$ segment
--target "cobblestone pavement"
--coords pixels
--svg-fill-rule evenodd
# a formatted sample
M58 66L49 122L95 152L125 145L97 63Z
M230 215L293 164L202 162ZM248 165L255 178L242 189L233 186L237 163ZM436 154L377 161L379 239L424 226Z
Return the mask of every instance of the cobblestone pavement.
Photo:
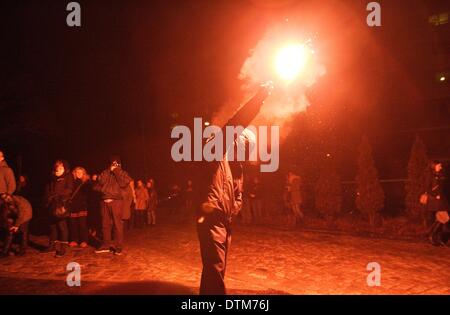
M236 226L233 232L233 239L227 269L226 283L230 294L450 294L450 249L434 247L424 243L364 238L302 231L285 231L262 227L252 227ZM31 247L25 257L10 257L0 260L0 294L197 294L201 270L199 248L194 226L190 224L163 223L157 227L131 231L126 234L126 245L124 256L114 256L110 254L94 254L92 249L71 249L64 258L54 258L52 253L44 254ZM81 287L68 287L65 282L68 272L65 268L70 261L81 264ZM368 262L378 262L381 266L381 287L368 287L366 280L369 273L366 269ZM31 241L38 244L45 244L47 238L32 236Z

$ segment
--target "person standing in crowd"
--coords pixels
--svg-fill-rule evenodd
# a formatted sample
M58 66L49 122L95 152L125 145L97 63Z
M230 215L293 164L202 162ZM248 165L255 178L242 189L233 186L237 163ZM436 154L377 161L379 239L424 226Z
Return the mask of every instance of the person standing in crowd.
M16 183L15 176L13 171L8 165L5 159L4 155L2 151L0 151L0 194L6 193L7 194L11 195L15 192L16 188Z
M101 234L102 225L101 224L101 207L100 209L102 198L101 200L102 195L100 191L94 188L98 185L98 174L93 174L89 183L88 208L89 209L87 218L88 224L89 234L96 238L98 238Z
M135 192L135 221L136 227L141 228L143 228L145 224L146 220L145 219L146 212L148 208L149 198L149 194L146 187L144 185L142 180L138 180L136 185Z
M197 219L197 230L203 267L200 286L200 293L209 295L226 294L225 281L225 275L227 256L231 241L231 223L240 210L242 205L243 165L236 159L237 147L246 146L255 141L255 136L250 130L245 129L234 142L225 144L221 160L207 163L209 167L204 169L209 172L204 176L211 179L206 191ZM269 86L261 86L257 94L239 109L236 113L221 130L220 133L224 133L226 126L241 126L246 128L257 115L265 99L269 94L270 90ZM234 148L234 161L230 162L227 155ZM216 136L222 138L223 134L216 134Z
M109 167L100 174L98 178L98 188L102 193L102 215L103 245L94 252L101 253L111 252L117 255L121 255L123 247L123 213L124 209L123 204L123 189L127 188L132 180L126 171L122 169L120 158L117 156L113 156ZM115 246L112 246L112 229L114 229Z
M73 172L74 180L74 191L70 205L70 227L71 241L68 245L71 247L81 246L80 247L85 249L88 245L88 228L87 224L88 210L88 197L90 193L88 182L88 175L86 171L83 167L76 167Z
M292 212L294 216L296 225L303 219L304 215L301 209L302 200L301 191L301 178L297 175L290 171L289 170L286 180L285 201Z
M11 248L14 236L21 234L21 240L19 249L17 252L17 256L21 256L25 255L28 243L28 226L32 216L32 208L30 203L24 197L15 195L9 195L4 193L0 195L0 212L2 225L7 231L6 238L2 252L0 253L0 257L7 257Z
M193 181L189 179L187 182L187 184L185 192L185 208L187 211L191 211L192 209L194 196Z
M150 226L154 226L156 223L156 210L158 202L158 198L155 186L155 183L153 179L149 179L147 182L146 186L148 191L149 199L147 213L147 224Z
M243 199L242 208L240 212L241 217L241 221L244 225L248 225L252 223L252 216L249 193L251 181L250 182L250 177L247 173L245 176L244 174L244 179L243 192L242 190L243 195Z
M442 163L438 161L433 161L431 164L431 169L428 174L426 182L426 191L421 195L420 202L426 206L428 226L430 226L428 237L430 243L436 246L445 246L447 240L445 235L449 233L449 204L444 192L444 182L445 178Z
M181 193L181 189L179 185L177 184L173 184L170 190L168 200L169 200L168 205L169 214L172 215L174 214L179 215L179 211L182 204Z
M136 198L134 182L132 179L129 184L129 185L122 189L123 201L123 217L124 225L127 230L131 229L132 226L134 222L134 214L132 210L133 203L136 204Z
M257 223L261 223L263 218L262 209L261 188L259 177L255 176L249 188L248 197L250 209L253 218L256 224Z
M29 181L28 177L25 175L20 175L18 179L16 194L17 195L19 195L29 200L30 196L30 192Z
M73 191L73 183L74 181L67 162L63 160L57 160L54 165L51 180L46 189L46 195L47 207L49 211L50 229L50 244L44 252L48 252L55 251L55 257L61 257L65 255L68 242L68 236L67 215L59 216L57 210L62 209L67 207L67 201L71 198Z

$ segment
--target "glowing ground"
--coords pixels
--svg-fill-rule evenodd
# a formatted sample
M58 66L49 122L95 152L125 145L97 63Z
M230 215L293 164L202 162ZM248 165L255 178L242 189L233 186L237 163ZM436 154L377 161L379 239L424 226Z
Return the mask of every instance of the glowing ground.
M402 241L375 239L299 231L282 231L269 228L236 226L234 230L234 236L228 264L226 281L230 294L450 294L450 249L433 247L427 244ZM197 294L201 268L198 244L194 226L186 222L181 224L163 223L155 228L129 231L126 235L126 244L124 256L115 256L108 254L94 254L92 248L81 250L72 250L63 258L53 258L53 254L42 254L32 247L25 257L9 257L0 261L0 294ZM69 262L78 262L81 266L81 287L68 287L65 282L67 274L66 267ZM365 269L369 262L378 262L381 266L381 287L369 287L365 281L369 272ZM32 236L31 240L38 244L45 244L46 238Z

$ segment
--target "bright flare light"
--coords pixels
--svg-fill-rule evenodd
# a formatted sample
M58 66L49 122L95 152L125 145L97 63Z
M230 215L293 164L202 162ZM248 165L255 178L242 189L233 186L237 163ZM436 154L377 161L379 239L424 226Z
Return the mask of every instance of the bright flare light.
M278 52L276 56L275 67L278 74L282 79L289 82L294 80L304 69L309 59L312 52L309 47L303 44L296 44L285 47Z

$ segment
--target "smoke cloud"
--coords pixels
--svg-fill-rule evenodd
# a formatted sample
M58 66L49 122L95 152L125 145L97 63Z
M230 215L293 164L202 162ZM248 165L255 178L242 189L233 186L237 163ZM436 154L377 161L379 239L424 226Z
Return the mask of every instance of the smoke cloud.
M260 113L252 124L259 125L264 124L279 125L283 131L281 135L284 139L289 132L290 128L284 125L292 119L296 114L306 110L310 103L306 95L306 90L317 82L318 78L326 73L326 69L324 65L319 62L317 52L315 52L311 38L304 35L297 31L287 30L283 24L268 31L265 35L250 52L250 54L243 64L238 78L243 81L242 88L245 95L245 100L249 99L254 93L256 87L263 82L269 81L273 81L275 87L272 93L265 102ZM279 77L275 68L275 60L278 52L282 48L294 44L301 44L306 46L309 50L311 54L303 70L295 80L288 82Z

